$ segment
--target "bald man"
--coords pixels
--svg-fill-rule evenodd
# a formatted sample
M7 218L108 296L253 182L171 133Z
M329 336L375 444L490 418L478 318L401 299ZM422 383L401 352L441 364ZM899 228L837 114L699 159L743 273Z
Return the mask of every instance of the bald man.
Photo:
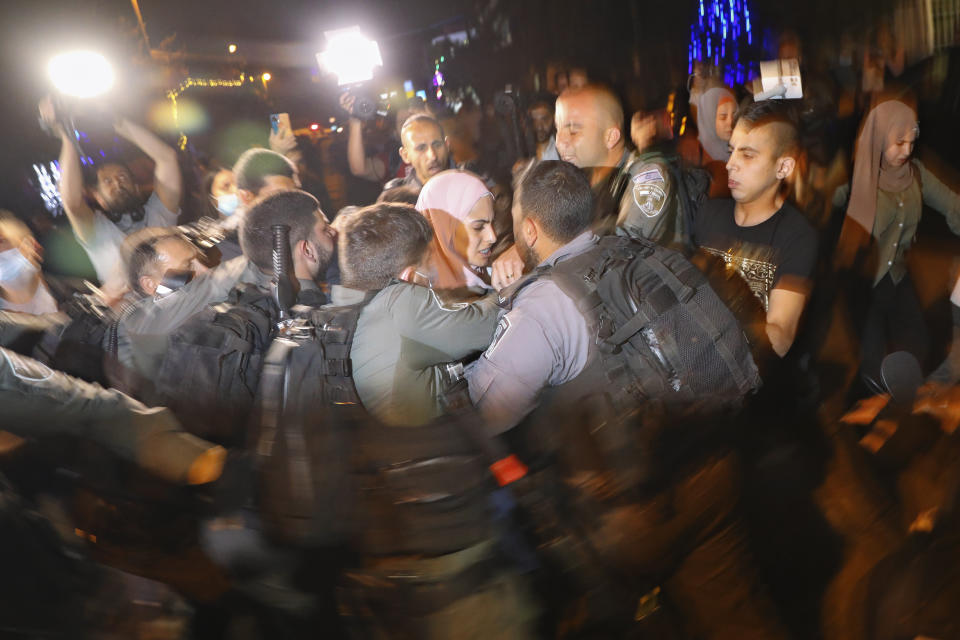
M619 233L636 237L642 237L667 245L679 242L680 238L677 222L676 207L669 167L665 157L648 154L632 157L626 146L623 109L619 100L609 88L593 83L578 89L568 89L556 100L556 145L560 158L585 170L595 195L595 223L600 233L611 233L616 226Z

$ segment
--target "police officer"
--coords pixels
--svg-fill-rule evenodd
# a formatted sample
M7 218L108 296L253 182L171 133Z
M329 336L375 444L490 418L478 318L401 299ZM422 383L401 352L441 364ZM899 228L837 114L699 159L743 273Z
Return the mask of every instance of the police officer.
M472 304L444 305L431 289L417 284L433 233L429 222L410 205L383 203L357 211L345 224L339 238L343 285L333 287L333 305L366 303L359 315L351 349L352 377L363 406L385 428L380 431L387 459L394 455L396 465L380 464L399 488L409 482L418 496L434 496L425 502L393 500L398 519L386 523L389 534L375 546L359 545L367 557L378 556L374 564L354 573L353 602L365 602L373 611L368 623L396 638L530 638L534 610L521 578L499 561L488 506L489 493L477 490L476 480L488 478L483 456L471 446L464 447L464 437L454 419L444 423L445 404L442 398L450 381L442 364L480 352L489 342L497 321L498 309L490 297ZM407 595L401 599L396 589L367 589L372 574L387 584L401 574ZM433 480L411 472L408 456L433 469ZM421 429L434 429L438 437L424 438ZM378 538L367 531L360 535L365 541ZM354 616L367 606L353 607ZM369 445L360 434L361 448Z
M37 361L0 347L0 397L4 416L0 425L6 431L25 438L54 435L70 435L84 437L104 446L116 454L171 482L182 484L206 484L220 477L226 457L226 450L183 431L170 412L162 408L149 408L115 390L107 390L55 371ZM5 329L1 332L6 337L13 333ZM8 324L0 319L0 326Z
M116 352L120 363L146 380L153 379L162 364L168 336L195 314L209 305L225 301L238 286L250 285L266 293L270 291L272 259L271 224L286 224L291 227L291 254L302 303L320 303L326 300L317 279L325 273L334 253L336 233L328 223L315 198L306 192L295 190L279 190L262 199L245 214L241 228L241 243L244 255L225 262L211 272L198 274L186 282L176 276L190 270L203 271L197 263L195 248L180 235L147 230L124 247L124 257L131 289L139 294L139 302L120 320L117 333ZM175 277L165 283L168 274Z
M561 158L586 171L596 198L596 221L601 232L610 232L614 226L628 229L630 233L663 244L669 244L677 239L676 211L671 206L672 187L669 171L663 161L649 157L632 158L627 148L623 109L619 100L610 89L599 85L588 85L578 90L567 90L556 101L556 146Z
M108 367L112 386L136 394L157 372L166 349L168 335L204 306L225 300L231 289L242 281L251 279L248 261L242 257L234 258L209 271L199 263L197 248L175 228L149 227L129 235L120 249L129 290L119 317L111 326L104 337L104 349L121 367Z
M626 145L623 110L619 100L610 89L601 85L589 84L584 87L565 91L558 97L555 108L556 130L556 149L561 159L584 170L593 192L593 228L599 234L620 233L634 237L641 237L669 246L683 241L673 182L666 159L649 151L632 156ZM491 282L498 290L517 281L525 270L516 248L504 252L494 261Z
M597 450L591 443L593 415L570 414L587 400L577 379L597 357L596 345L579 304L548 274L561 268L574 279L583 277L595 260L577 260L593 251L599 240L592 230L593 208L590 186L582 172L564 162L544 162L530 168L522 178L513 207L515 243L527 271L537 270L537 278L521 282L500 295L506 307L491 343L483 355L465 370L472 398L492 433L510 432L508 441L532 448L531 456L544 453L567 462L566 466L549 465L544 472L554 485L532 504L542 504L566 525L559 536L552 532L546 540L573 539L568 548L594 547L592 552L579 555L566 550L559 559L567 572L578 579L589 603L588 619L595 632L622 637L631 621L655 598L656 588L634 601L623 601L624 594L655 575L663 578L663 587L695 637L780 637L782 633L743 553L744 536L732 512L737 501L734 466L729 455L713 455L685 461L665 489L653 491L649 500L628 492L604 502L603 494L618 485L603 472L595 472ZM555 500L557 490L576 494L564 504L592 495L591 520L568 520L583 514ZM512 431L531 413L520 434ZM639 460L623 461L632 473ZM556 410L543 400L548 397L559 403ZM561 549L561 544L552 542L546 548ZM599 614L594 605L608 609Z

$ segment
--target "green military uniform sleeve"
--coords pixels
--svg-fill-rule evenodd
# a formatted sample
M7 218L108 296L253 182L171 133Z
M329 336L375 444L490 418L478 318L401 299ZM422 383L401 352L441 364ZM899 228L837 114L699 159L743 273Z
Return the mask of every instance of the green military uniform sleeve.
M924 166L922 162L915 161L919 171L924 203L943 214L950 228L955 234L960 235L960 195L953 191Z
M617 223L620 232L632 237L639 237L663 244L669 244L677 239L676 207L673 196L674 188L668 165L656 160L646 160L642 158L633 162L629 167L630 181L622 198Z
M420 343L449 356L432 364L459 359L485 349L489 344L498 321L499 309L492 295L470 304L444 305L430 288L400 282L384 292L393 297L390 305L395 325L403 337Z
M106 447L121 457L139 464L148 470L172 482L184 482L195 459L215 445L184 432L168 409L152 409L118 391L105 389L53 370L39 362L5 349L0 349L0 403L3 407L3 417L0 421L0 428L22 437L65 435L87 438Z

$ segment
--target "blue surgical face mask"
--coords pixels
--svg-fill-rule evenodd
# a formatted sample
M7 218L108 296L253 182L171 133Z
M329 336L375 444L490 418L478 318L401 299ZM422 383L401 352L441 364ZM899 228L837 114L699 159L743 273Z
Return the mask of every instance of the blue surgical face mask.
M26 285L33 277L37 271L37 267L32 264L17 248L13 248L0 252L0 284L9 289L18 289Z
M232 215L237 209L239 205L239 199L237 193L233 193L223 194L217 198L217 208L219 212L226 216Z

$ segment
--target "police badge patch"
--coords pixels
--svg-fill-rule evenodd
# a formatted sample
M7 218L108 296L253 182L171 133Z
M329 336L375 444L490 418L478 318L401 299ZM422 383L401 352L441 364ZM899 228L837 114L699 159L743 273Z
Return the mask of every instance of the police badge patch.
M510 322L507 316L503 315L500 319L494 333L491 343L483 355L485 358L490 359L498 345L501 339L510 327Z
M653 167L638 174L632 178L633 186L633 198L637 206L644 215L652 218L661 214L666 203L667 195L664 189L665 181L660 169Z

